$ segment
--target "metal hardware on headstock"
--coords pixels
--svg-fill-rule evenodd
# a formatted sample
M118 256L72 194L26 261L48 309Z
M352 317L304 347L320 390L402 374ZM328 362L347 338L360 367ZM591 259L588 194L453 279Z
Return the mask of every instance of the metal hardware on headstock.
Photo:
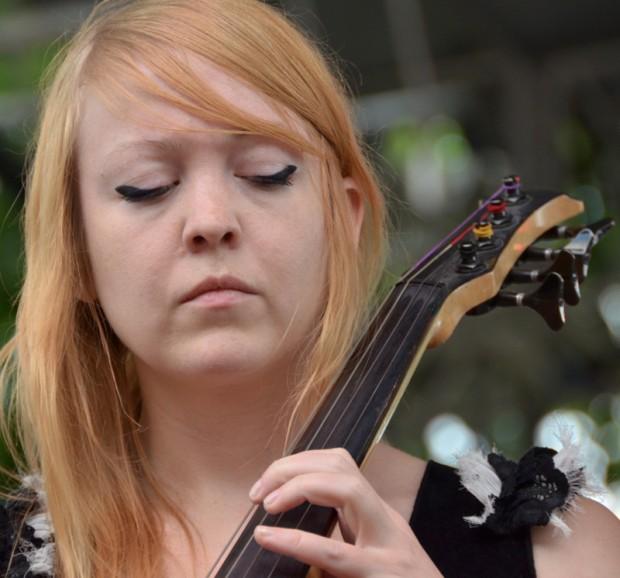
M581 299L580 284L576 271L577 267L575 257L571 252L565 250L561 250L554 263L548 268L544 270L535 269L527 270L514 269L507 275L505 285L515 284L541 282L552 273L557 273L562 277L564 284L563 299L569 305L577 305Z
M567 252L574 256L576 267L576 272L579 282L582 283L587 276L588 270L588 266L595 237L594 233L588 228L582 228L566 246L561 249L557 249L533 247L527 249L521 257L520 261L543 261L554 260L558 258L562 252Z
M513 217L508 213L506 200L502 198L498 198L491 201L487 207L490 214L490 221L493 226L498 228L505 227L511 224Z
M527 306L541 315L550 328L559 330L565 323L564 304L577 305L581 297L580 285L586 280L592 249L615 224L613 219L605 218L589 225L571 226L555 224L525 243L516 256L517 268L513 268L514 260L501 281L501 290L492 297L469 310L468 314L477 315L489 312L496 307ZM516 244L514 235L522 219L523 210L527 211L527 201L540 202L535 200L540 193L527 194L522 191L520 177L512 175L504 179L502 193L487 204L488 220L476 223L471 230L476 241L468 251L476 256L477 262L490 269L497 268L497 260L489 265L483 257L485 248L497 248L498 243ZM570 239L564 247L559 248L528 246L531 242ZM505 288L511 285L541 283L540 287L531 293L509 291ZM525 268L527 263L552 262L547 266L540 268ZM469 272L461 263L457 270L461 274ZM490 251L498 261L501 257L497 251ZM464 239L460 245L470 241Z
M485 269L484 265L478 261L478 248L475 242L465 241L459 244L459 250L461 261L457 270L462 273L469 273Z
M503 178L503 187L504 191L503 196L509 205L513 205L521 203L527 200L527 197L521 189L521 178L517 175L510 175Z
M573 226L561 225L550 228L541 238L542 240L572 238L578 235L580 231L585 228L582 226ZM598 244L601 238L615 226L615 221L610 218L605 218L584 227L592 231L595 237L594 245Z
M551 272L545 279L539 288L530 294L507 291L500 291L493 301L496 306L504 307L519 306L526 306L540 314L550 328L557 331L562 328L566 321L563 296L564 290L564 282L561 276L555 272Z

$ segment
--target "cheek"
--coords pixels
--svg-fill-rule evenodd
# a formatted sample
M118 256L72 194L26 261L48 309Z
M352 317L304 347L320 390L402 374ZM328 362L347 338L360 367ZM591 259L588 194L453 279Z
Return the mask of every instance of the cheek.
M157 245L161 240L163 235L152 238L148 235L149 228L132 226L125 219L121 219L111 210L102 210L96 211L94 207L88 207L89 212L84 214L85 234L89 256L97 297L106 311L113 317L115 311L129 310L140 305L135 300L148 297L148 291L155 291L153 282L157 277L156 265L162 261L161 249Z
M297 316L304 324L317 317L324 301L324 292L326 273L327 240L325 236L322 216L309 219L307 212L296 219L290 218L277 236L271 236L272 249L268 258L275 276L277 276L275 290L283 293L280 297L286 301L288 314Z

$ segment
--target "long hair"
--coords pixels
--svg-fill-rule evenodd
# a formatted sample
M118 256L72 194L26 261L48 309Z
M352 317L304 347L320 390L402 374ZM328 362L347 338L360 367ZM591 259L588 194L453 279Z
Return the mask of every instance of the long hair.
M24 223L25 247L25 276L17 313L15 335L0 352L4 413L1 425L20 474L35 472L41 474L56 540L57 573L64 578L138 578L161 575L161 522L155 512L165 506L183 522L182 517L159 487L147 463L139 434L140 397L130 354L112 331L93 295L93 284L80 215L76 168L76 130L80 117L81 89L87 85L113 107L146 93L197 117L226 124L236 130L269 135L320 157L325 229L328 247L324 306L297 380L290 410L296 416L318 399L342 366L363 322L384 261L384 200L352 119L346 88L334 65L303 33L279 11L258 0L103 0L57 57L44 80L41 115L29 162ZM252 117L222 99L187 64L184 53L207 59L269 98L283 115L294 113L310 128L310 137ZM342 176L353 176L363 197L365 213L359 244L355 242Z

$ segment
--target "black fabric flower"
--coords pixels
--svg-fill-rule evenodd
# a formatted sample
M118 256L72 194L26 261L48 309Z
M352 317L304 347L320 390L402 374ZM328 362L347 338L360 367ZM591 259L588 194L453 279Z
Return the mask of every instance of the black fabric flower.
M517 463L495 453L488 454L488 461L501 481L501 494L494 500L494 510L485 521L484 526L498 534L508 534L533 525L547 525L554 509L564 507L569 495L569 483L565 474L554 466L553 456L558 452L549 448L533 447Z

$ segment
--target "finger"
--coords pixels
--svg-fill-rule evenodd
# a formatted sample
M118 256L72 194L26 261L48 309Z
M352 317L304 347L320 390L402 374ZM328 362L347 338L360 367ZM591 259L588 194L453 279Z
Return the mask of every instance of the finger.
M349 453L341 447L323 450L311 450L284 457L272 463L265 471L250 491L250 499L257 503L262 501L265 496L295 476L313 472L351 472L360 470Z
M349 541L360 540L364 543L373 545L388 544L394 537L394 525L391 515L380 498L370 484L358 473L357 475L334 473L314 473L297 476L290 480L266 497L263 504L266 511L272 514L281 513L306 502L316 505L337 508L341 525L349 530Z
M302 562L318 568L340 578L365 578L371 576L371 562L365 552L351 545L333 540L311 533L298 530L261 526L257 526L254 535L255 539L260 546L271 551L294 558Z

